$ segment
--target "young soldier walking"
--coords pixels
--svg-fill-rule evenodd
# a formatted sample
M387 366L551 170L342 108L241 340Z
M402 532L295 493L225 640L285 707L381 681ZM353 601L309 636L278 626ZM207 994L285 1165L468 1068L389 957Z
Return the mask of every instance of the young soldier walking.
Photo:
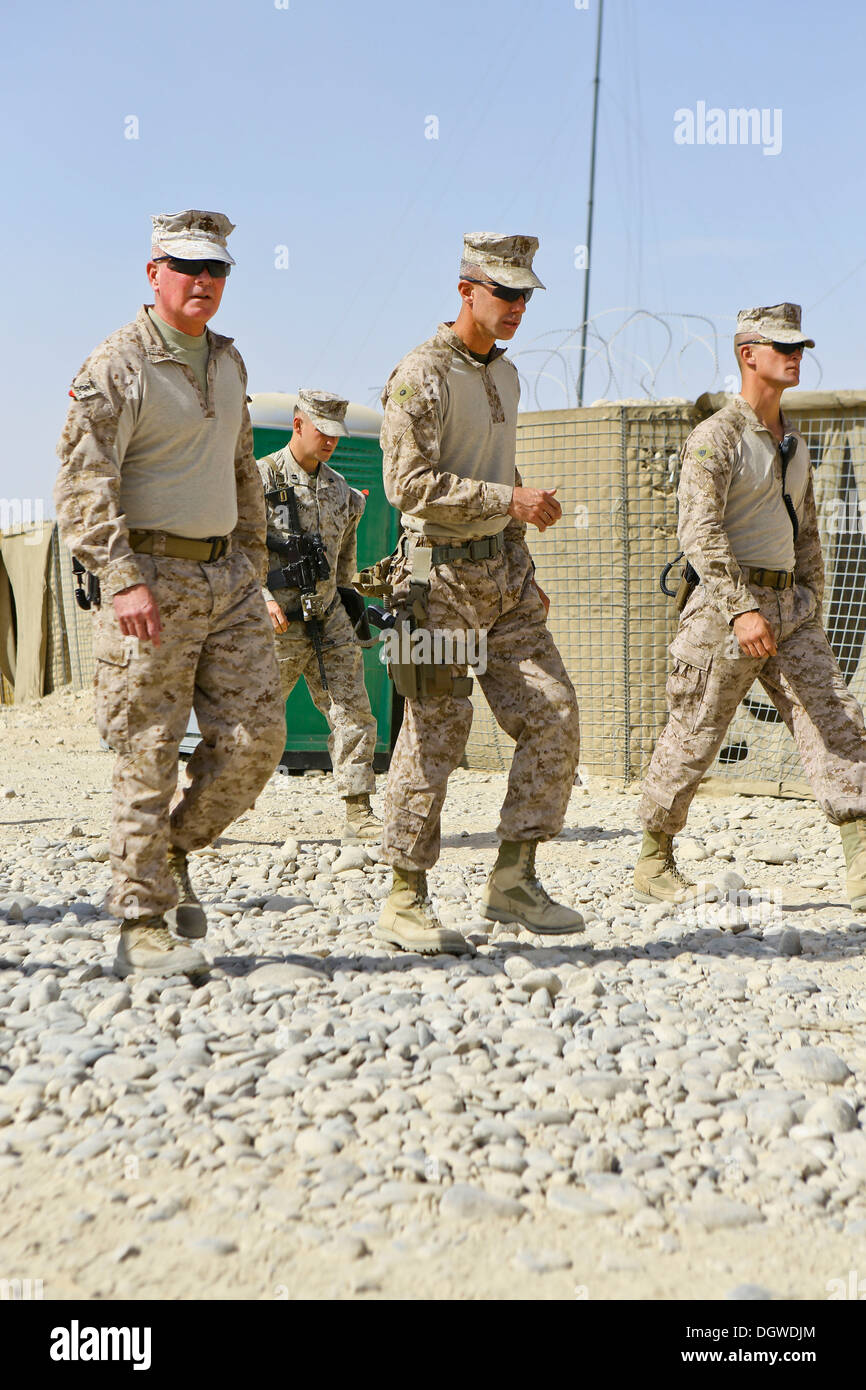
M383 465L387 497L401 511L405 535L401 558L391 578L396 590L423 592L424 626L432 631L481 633L486 643L486 670L477 677L497 720L516 744L498 829L500 851L483 893L482 911L490 920L519 923L538 933L562 934L583 929L580 914L551 900L535 874L537 844L556 835L562 827L578 758L579 731L576 695L546 624L546 603L534 579L534 565L524 539L527 522L542 531L559 520L562 511L552 489L523 488L515 467L519 381L516 369L496 342L514 337L533 291L544 286L531 268L537 238L483 233L465 237L458 283L461 305L456 321L440 325L434 337L409 353L392 373L384 394ZM421 671L418 698L408 698L386 788L383 856L393 867L393 886L374 932L377 939L408 950L462 952L469 949L462 935L439 924L427 894L426 872L439 858L441 813L449 775L461 760L472 718L463 665Z
M667 685L669 720L656 745L644 783L640 812L645 834L633 882L640 901L688 902L701 895L708 885L695 885L675 865L672 837L685 825L691 799L719 749L738 705L757 678L795 739L808 780L823 811L840 830L846 860L848 897L854 909L866 908L866 730L861 709L848 690L827 641L821 618L824 577L808 447L779 408L783 390L798 384L803 350L815 343L802 332L800 306L787 303L740 312L734 342L742 377L741 394L693 430L684 447L678 495L680 544L699 581L683 609L671 652L673 663Z

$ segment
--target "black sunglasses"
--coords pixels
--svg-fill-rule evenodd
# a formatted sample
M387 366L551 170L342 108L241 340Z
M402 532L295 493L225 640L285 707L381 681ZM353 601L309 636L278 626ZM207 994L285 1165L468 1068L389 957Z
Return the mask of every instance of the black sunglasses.
M503 286L491 281L482 281L471 277L461 276L460 278L473 284L477 284L489 289L494 297L509 302L515 302L522 297L527 304L533 293L533 288L523 289L517 289Z
M793 343L782 343L770 340L749 340L747 345L767 345L772 346L774 350L784 355L788 356L805 350L805 345L803 342Z
M194 277L200 275L205 268L213 279L225 278L229 275L231 267L226 261L209 259L205 260L185 259L172 256L162 256L153 258L155 263L165 262L173 272Z

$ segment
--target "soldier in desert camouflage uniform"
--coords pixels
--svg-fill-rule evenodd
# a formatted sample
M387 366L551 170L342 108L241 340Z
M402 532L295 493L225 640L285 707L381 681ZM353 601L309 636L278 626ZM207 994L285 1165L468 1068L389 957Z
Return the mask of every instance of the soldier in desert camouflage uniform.
M206 917L188 879L187 854L207 844L255 801L284 746L284 726L272 637L260 587L266 571L265 514L246 401L246 370L231 340L204 327L218 309L232 259L225 246L233 225L221 214L192 210L153 218L152 257L146 268L155 303L96 348L73 381L69 414L57 449L62 463L54 494L61 534L71 551L101 581L102 601L94 626L96 714L99 730L115 753L110 851L113 884L108 903L122 922L115 969L120 974L198 974L208 967L202 954L170 936L168 921L184 939L205 936ZM186 788L178 795L178 751L193 707L203 737L188 763Z
M667 686L669 721L657 742L644 783L640 814L645 836L635 874L636 895L643 901L693 902L708 886L690 883L673 858L673 836L684 826L693 794L719 749L738 704L757 678L796 740L805 771L818 802L831 822L840 826L847 867L847 889L853 908L866 908L866 732L860 707L847 689L824 632L821 619L824 578L808 446L780 412L781 393L798 382L803 349L815 344L802 333L799 305L785 304L740 312L734 342L742 374L741 394L693 430L684 447L679 492L679 536L685 556L701 579L685 604L671 652L673 663Z
M383 398L385 417L382 432L385 492L403 514L404 538L392 578L398 598L420 573L428 576L425 629L473 632L486 638L486 672L477 676L495 717L517 743L499 824L500 852L483 894L482 911L491 920L518 922L541 934L582 930L581 915L551 901L534 874L535 847L561 830L577 763L579 732L576 696L546 625L546 602L534 580L534 566L524 538L527 522L543 531L562 516L553 490L524 488L515 467L519 375L495 340L513 338L533 289L543 287L531 267L537 238L483 233L465 237L458 287L462 302L459 317L405 357L390 377ZM460 763L473 715L462 666L451 667L450 691L409 698L389 770L382 851L393 867L394 883L373 935L383 942L423 952L468 950L464 937L438 923L427 895L426 872L439 855L440 817L449 774Z
M298 590L282 586L263 590L273 627L284 702L302 674L315 704L331 728L328 746L338 790L346 805L345 842L378 841L382 825L372 813L368 796L376 789L373 768L377 730L365 685L361 653L347 612L337 589L350 589L357 566L357 529L366 499L327 464L342 436L349 434L344 423L348 401L323 391L299 390L291 440L282 450L257 461L266 493L288 486L293 487L301 532L320 535L330 574L316 583L316 594L324 610L322 644L327 690L322 686L317 657L300 613ZM282 540L291 531L287 506L268 502L268 540ZM271 550L273 564L278 554ZM287 620L286 613L298 615Z

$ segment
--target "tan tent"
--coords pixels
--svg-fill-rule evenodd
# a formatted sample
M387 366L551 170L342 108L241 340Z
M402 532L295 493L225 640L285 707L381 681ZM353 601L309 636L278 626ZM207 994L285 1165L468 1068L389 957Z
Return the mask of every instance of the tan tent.
M76 689L90 684L93 675L89 616L76 608L70 556L59 540L55 523L46 523L0 533L0 671L3 677L3 700L19 703L34 699L70 682Z
M15 690L17 702L40 697L43 693L48 634L46 595L46 574L51 550L53 526L36 525L0 535L0 559L5 580L0 589L0 660L4 677Z

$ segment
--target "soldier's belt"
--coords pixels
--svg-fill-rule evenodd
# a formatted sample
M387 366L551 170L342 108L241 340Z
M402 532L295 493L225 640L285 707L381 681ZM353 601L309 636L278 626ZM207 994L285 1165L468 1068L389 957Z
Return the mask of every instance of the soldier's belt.
M794 575L790 572L762 569L749 568L747 571L748 581L760 586L783 590L793 586L794 582Z
M433 566L443 563L461 560L479 560L494 557L502 551L504 543L501 532L490 536L481 538L459 545L449 546L443 545L433 546L431 562Z
M229 552L230 537L213 537L202 539L187 538L156 530L130 530L129 535L131 548L134 552L174 558L182 558L210 564L220 559Z

